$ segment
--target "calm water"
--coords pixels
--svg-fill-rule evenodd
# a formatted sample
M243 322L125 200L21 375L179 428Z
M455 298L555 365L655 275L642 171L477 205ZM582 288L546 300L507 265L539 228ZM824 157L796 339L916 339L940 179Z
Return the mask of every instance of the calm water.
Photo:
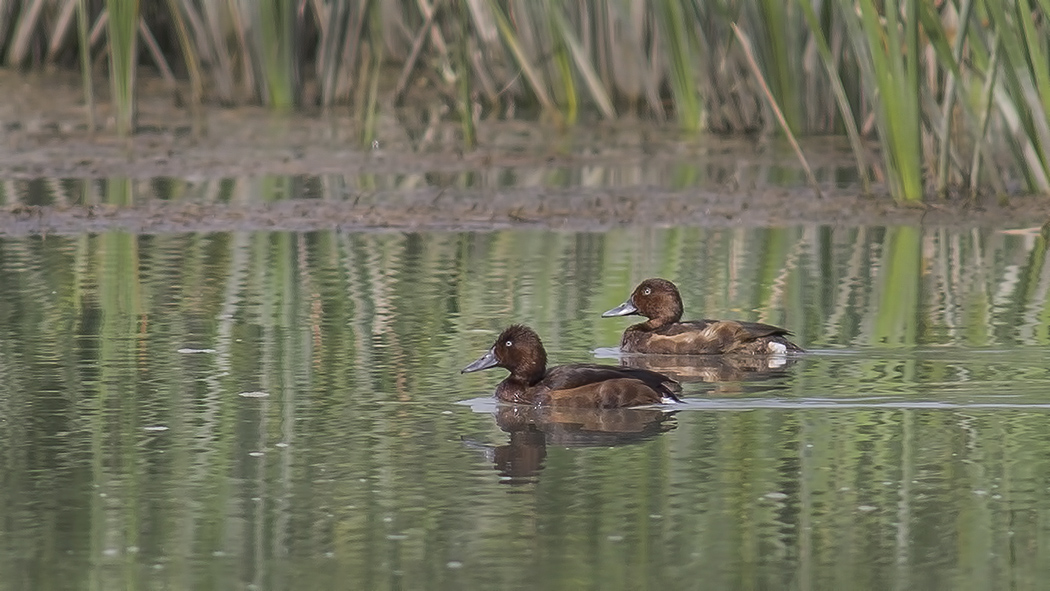
M767 229L627 229L603 233L242 233L0 238L0 589L1014 589L1044 589L1050 572L1050 274L1041 237L984 230L814 226ZM720 361L668 368L685 376L689 403L676 414L637 410L595 417L500 410L486 397L504 373L458 374L511 321L536 327L554 361L616 360L614 347L627 320L598 318L648 275L677 280L690 316L728 316L789 326L812 353L781 365Z

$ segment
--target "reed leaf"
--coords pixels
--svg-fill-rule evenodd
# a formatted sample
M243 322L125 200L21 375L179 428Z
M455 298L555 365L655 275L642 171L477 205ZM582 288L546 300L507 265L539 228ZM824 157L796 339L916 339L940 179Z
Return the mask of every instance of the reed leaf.
M1048 67L1045 60L1040 64L1034 62L1041 54L1033 56L1022 29L1027 25L1017 22L1029 17L1018 8L1017 12L1007 13L1002 5L992 0L987 0L984 4L993 23L1000 34L998 38L1004 49L1003 86L995 88L993 95L1006 126L1012 132L1006 137L1017 161L1023 164L1021 171L1030 190L1050 191L1050 162L1041 146L1048 143L1041 140L1050 113L1044 112L1035 91L1040 75L1031 70Z
M529 83L530 88L541 106L549 112L557 113L557 111L543 83L539 73L532 64L506 16L495 0L487 0L486 4L500 32L503 41L513 56L522 74Z
M553 47L552 61L557 75L552 77L553 80L560 80L561 84L557 87L552 89L560 99L565 124L574 125L577 119L579 107L579 102L568 50L562 36L548 29ZM547 12L550 16L547 20L547 24L550 29L554 29L557 10L548 4Z
M1035 31L1035 25L1031 16L1034 12L1029 0L1020 0L1014 4L1017 15L1016 19L1023 34L1028 62L1031 66L1030 70L1036 91L1035 96L1039 99L1035 102L1041 106L1043 114L1050 114L1050 71L1047 67L1050 63L1044 50L1047 43L1046 31L1039 32ZM1043 0L1044 11L1048 9L1049 2ZM1043 143L1043 152L1047 144ZM1050 16L1050 12L1043 17ZM1046 117L1041 120L1045 123ZM1034 111L1037 105L1033 105Z
M69 37L69 32L71 29L75 13L81 0L65 0L59 9L58 15L48 37L48 50L47 61L50 62L54 60L57 54Z
M902 17L896 0L889 0L885 5L885 25L880 15L875 0L859 0L863 37L853 37L853 43L862 60L869 59L874 73L875 90L879 99L876 109L876 120L883 149L890 194L900 202L920 203L923 198L920 88L918 82L919 59L918 54L918 16L916 0L904 0L905 13ZM904 40L898 31L903 26ZM844 2L843 8L848 9L850 3Z
M24 10L20 12L12 42L8 54L7 64L12 65L19 65L26 59L29 53L31 42L45 5L45 0L33 0L27 6L23 6Z
M172 91L173 95L177 92L175 76L167 62L167 60L159 45L146 24L144 20L140 17L138 25L138 29L143 43L148 51L161 75Z
M842 118L845 130L853 153L856 160L863 191L866 195L871 193L867 159L858 128L844 83L838 71L837 64L812 5L808 2L802 1L799 3L808 26L810 34L820 57L832 89L838 109L838 114Z
M574 64L586 83L587 87L601 112L607 118L615 118L616 114L610 97L599 77L589 57L562 12L556 7L552 7L550 14L557 36L568 49L573 59Z
M752 47L758 45L755 53L759 55L766 87L775 98L788 128L795 132L801 132L803 128L802 94L805 90L805 82L799 67L801 50L797 40L800 32L798 27L793 26L791 9L794 3L777 0L759 0L749 4L755 17L751 19L756 35L752 36ZM736 31L738 26L732 20L729 25Z
M993 48L985 75L985 83L980 95L979 115L974 140L979 149L974 151L968 176L971 180L971 195L975 194L980 176L980 168L983 154L988 150L988 143L986 139L994 105L993 93L997 85L997 76L1001 45L997 33L993 35L992 45ZM999 174L991 174L990 178L993 185L1001 195L1005 193L1005 187ZM994 164L994 160L989 156L984 159Z

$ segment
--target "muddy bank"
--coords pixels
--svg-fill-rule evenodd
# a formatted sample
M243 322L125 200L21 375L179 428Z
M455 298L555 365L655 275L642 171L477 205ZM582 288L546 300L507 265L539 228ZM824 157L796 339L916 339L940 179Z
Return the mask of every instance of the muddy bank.
M577 190L541 190L513 189L492 193L466 193L430 188L410 192L370 192L344 201L294 200L247 204L227 204L154 201L132 207L104 205L78 206L13 206L0 213L0 235L59 234L120 230L137 233L255 230L481 230L517 227L599 230L622 225L687 226L773 226L816 223L840 226L910 224L937 226L977 226L999 228L1021 228L1040 224L1048 218L1045 199L1012 199L1009 205L988 208L934 207L923 210L897 207L882 200L835 194L818 201L804 190L728 195L696 192Z
M60 77L29 78L2 71L0 81L13 97L0 107L0 235L96 232L118 229L136 233L270 229L298 230L333 229L357 230L482 229L527 226L595 230L626 224L647 225L759 226L813 223L840 225L921 223L934 225L1008 227L1039 225L1050 216L1050 201L1041 197L1013 197L1004 205L993 199L937 203L922 209L897 207L888 197L864 197L850 180L853 158L839 139L809 140L805 150L823 183L823 200L802 183L794 157L772 141L683 136L675 129L646 124L584 124L568 133L534 122L486 121L479 126L480 149L464 153L459 147L457 125L444 120L439 108L426 105L384 113L376 146L361 147L357 122L348 114L318 112L284 116L253 108L230 110L210 106L196 122L174 102L171 91L156 81L144 84L138 135L118 140L107 130L92 132L87 126L76 80ZM336 179L339 190L287 195L277 202L262 194L237 199L161 198L139 190L120 207L72 191L73 197L37 199L24 187L35 181L90 184L96 179L179 179L187 183L283 176ZM98 120L109 121L103 96Z

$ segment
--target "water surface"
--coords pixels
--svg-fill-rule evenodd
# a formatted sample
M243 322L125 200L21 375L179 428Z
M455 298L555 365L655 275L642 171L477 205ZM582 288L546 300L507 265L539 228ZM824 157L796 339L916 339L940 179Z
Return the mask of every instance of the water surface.
M465 233L245 232L135 235L112 231L91 235L0 238L0 562L4 588L443 589L958 589L1039 588L1050 576L1050 334L1050 277L1042 237L983 229L811 226L771 228L622 229L605 232L508 231ZM688 315L756 320L790 327L810 354L765 367L732 362L683 368L687 403L676 413L633 411L600 417L525 416L499 408L488 397L502 372L459 375L507 323L524 321L538 330L553 361L619 361L613 349L628 320L599 318L648 275L674 278L682 290Z

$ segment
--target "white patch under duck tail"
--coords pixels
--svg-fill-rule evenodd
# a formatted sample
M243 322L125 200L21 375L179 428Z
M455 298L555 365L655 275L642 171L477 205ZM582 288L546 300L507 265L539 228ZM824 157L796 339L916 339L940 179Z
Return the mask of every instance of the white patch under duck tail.
M769 342L768 345L769 352L775 354L782 354L786 353L787 349L786 345L776 342Z

